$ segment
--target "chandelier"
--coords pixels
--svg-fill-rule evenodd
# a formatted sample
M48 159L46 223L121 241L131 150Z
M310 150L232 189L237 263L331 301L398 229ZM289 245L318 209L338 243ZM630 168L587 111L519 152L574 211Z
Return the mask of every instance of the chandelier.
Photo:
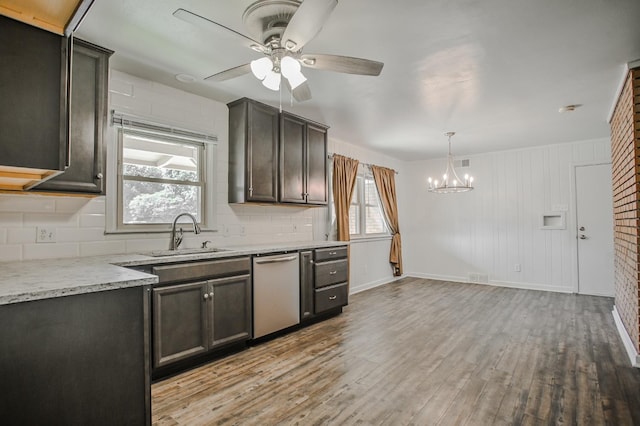
M448 155L447 166L442 181L434 180L429 176L428 181L429 185L428 192L445 193L466 192L473 189L472 185L474 178L465 173L464 180L460 179L456 173L454 167L453 156L451 153L451 138L456 132L448 132L444 135L448 137Z
M252 61L250 65L253 75L260 80L264 86L271 90L277 91L280 89L281 77L284 76L287 80L292 90L307 80L301 71L301 65L299 61L285 53L283 49L276 49L270 57L265 57Z

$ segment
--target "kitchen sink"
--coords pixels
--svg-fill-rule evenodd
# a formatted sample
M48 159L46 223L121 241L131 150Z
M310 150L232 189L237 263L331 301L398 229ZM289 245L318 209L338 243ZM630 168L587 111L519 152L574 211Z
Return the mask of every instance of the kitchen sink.
M228 249L214 248L195 248L191 249L185 249L169 250L165 250L153 251L149 253L145 253L145 255L153 257L165 257L183 255L197 254L210 253L229 251Z

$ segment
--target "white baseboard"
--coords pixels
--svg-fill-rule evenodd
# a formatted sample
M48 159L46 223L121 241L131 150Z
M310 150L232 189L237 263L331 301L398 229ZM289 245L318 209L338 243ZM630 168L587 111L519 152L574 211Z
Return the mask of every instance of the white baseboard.
M383 285L384 285L395 281L403 277L392 277L388 278L385 278L373 281L356 286L350 287L350 290L349 294L351 295L367 290Z
M633 367L640 368L640 358L636 349L629 335L626 330L619 314L615 305L614 306L612 313L616 327L629 357L631 363Z
M406 276L429 279L464 283L496 286L503 287L533 290L566 293L574 293L572 286L551 286L546 284L528 283L501 281L490 281L486 283L480 282L470 282L467 277L438 275L434 274L417 273L409 272Z

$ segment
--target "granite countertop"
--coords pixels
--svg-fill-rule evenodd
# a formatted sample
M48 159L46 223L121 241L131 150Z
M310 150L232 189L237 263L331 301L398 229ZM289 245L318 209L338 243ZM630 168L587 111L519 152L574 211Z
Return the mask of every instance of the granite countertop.
M20 262L0 262L0 305L86 293L103 291L121 288L149 285L159 282L157 276L131 269L128 267L205 259L214 259L250 255L257 255L278 252L340 246L348 243L336 241L306 241L274 244L249 245L230 247L224 247L223 251L211 252L201 252L169 256L154 257L146 254L127 254L108 256L87 257L24 261Z

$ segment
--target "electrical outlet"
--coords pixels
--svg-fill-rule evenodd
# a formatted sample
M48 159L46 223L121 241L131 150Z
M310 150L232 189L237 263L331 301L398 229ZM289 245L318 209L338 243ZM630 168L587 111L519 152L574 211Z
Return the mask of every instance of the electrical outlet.
M36 240L37 243L51 243L56 242L56 233L55 228L47 227L37 227L37 231Z
M517 272L521 272L521 265L519 264L515 264L514 267L514 271Z

